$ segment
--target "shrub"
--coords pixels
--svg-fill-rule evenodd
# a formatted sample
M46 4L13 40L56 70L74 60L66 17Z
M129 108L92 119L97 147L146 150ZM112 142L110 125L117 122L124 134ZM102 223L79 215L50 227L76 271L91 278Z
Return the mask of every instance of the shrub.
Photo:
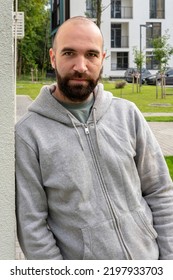
M126 81L122 80L123 81L117 81L115 84L115 88L118 89L124 88L126 84Z

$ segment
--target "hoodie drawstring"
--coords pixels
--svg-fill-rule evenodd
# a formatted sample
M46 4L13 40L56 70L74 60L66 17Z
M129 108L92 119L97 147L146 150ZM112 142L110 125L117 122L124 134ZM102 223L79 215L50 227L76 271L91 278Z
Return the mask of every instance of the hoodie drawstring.
M99 142L97 126L96 121L97 123L96 116L96 109L97 108L93 107L93 118L94 126L96 137L96 141L98 148L99 153L100 153Z
M80 145L81 145L82 150L84 150L83 146L82 139L78 130L73 119L73 115L72 117L71 114L68 114L69 117L72 123L73 127L74 127L78 137Z

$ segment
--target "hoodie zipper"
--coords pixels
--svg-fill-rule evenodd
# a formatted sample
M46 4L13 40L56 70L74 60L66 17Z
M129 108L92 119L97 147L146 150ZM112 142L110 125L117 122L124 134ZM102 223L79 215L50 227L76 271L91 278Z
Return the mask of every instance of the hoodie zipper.
M87 125L85 123L84 128L85 132L88 136L89 133L89 130Z
M113 206L112 207L112 203L108 193L107 190L106 186L104 182L104 178L103 178L99 163L97 159L97 157L95 151L93 147L92 142L90 135L89 128L87 124L85 124L84 127L84 129L87 139L93 160L96 171L96 172L98 176L102 191L107 203L111 217L112 217L116 224L116 226L114 225L116 231L118 235L118 237L122 246L125 250L125 252L124 252L127 258L127 259L131 260L132 258L132 257L123 238L119 224L115 210Z

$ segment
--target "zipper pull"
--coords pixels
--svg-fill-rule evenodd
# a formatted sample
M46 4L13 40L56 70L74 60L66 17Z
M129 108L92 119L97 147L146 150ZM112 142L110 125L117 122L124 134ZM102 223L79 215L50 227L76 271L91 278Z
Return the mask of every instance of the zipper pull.
M89 134L89 130L86 124L84 127L84 129L86 134Z

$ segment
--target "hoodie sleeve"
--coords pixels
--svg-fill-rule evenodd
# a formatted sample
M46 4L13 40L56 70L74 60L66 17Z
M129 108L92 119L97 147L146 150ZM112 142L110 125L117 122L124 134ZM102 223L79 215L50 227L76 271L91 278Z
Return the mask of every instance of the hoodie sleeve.
M17 226L18 236L19 242L24 253L27 259L37 260L44 259L62 259L62 256L51 231L50 230L47 224L48 209L46 195L42 182L41 174L39 166L39 162L37 156L35 152L21 137L16 134L16 206Z
M136 158L136 162L138 170L139 175L141 180L141 185L143 196L147 202L151 209L153 216L153 221L154 227L158 235L157 240L160 254L159 259L163 259L167 260L169 259L173 260L173 183L170 177L168 168L163 155L160 147L151 130L141 114L137 114L138 118L136 129L136 136L137 134L136 143L137 151ZM139 115L142 117L139 120Z

